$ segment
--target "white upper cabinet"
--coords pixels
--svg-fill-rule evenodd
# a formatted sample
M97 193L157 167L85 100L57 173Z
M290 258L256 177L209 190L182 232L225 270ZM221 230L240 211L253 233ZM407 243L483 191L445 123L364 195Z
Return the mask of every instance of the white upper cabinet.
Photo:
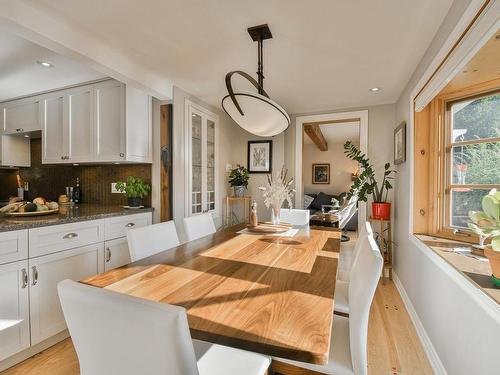
M30 160L30 140L25 138L21 136L13 135L0 135L0 166L11 167L9 166L22 167L28 167L31 165Z
M41 130L40 111L40 105L41 97L31 97L1 104L0 105L2 113L1 120L1 130L3 134L11 134L27 132Z
M93 86L85 86L74 89L68 90L66 94L67 105L64 107L67 111L67 123L66 130L67 150L66 161L73 162L87 162L92 161L94 135L93 128L94 122L93 113L94 107Z
M96 105L95 110L95 130L96 134L95 143L95 159L101 161L110 161L125 160L125 113L124 109L125 101L125 89L124 85L116 81L106 81L95 86L95 101Z
M145 93L114 80L108 80L94 84L60 91L42 96L40 108L42 128L42 164L77 163L109 163L114 162L151 163L152 122L151 117L151 96Z
M42 103L42 163L56 163L61 162L68 153L67 146L67 142L65 142L65 135L66 131L64 121L64 103L65 97L64 93L59 93L47 96L43 98Z

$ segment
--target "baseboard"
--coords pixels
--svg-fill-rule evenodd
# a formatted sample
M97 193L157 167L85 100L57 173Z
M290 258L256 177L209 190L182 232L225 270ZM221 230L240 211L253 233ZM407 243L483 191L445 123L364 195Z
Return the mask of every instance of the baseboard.
M395 271L393 269L393 281L401 297L411 319L422 344L431 366L433 369L435 374L440 375L447 375L447 372L436 351L429 337L414 308L412 303Z
M47 339L16 354L0 362L0 372L1 372L33 356L65 339L69 337L69 332L67 329Z

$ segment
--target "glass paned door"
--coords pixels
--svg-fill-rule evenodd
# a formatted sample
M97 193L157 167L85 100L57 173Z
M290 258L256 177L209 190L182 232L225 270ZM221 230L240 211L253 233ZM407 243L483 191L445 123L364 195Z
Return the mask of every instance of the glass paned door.
M191 119L192 117L191 130L191 196L191 214L202 213L202 116L192 112Z
M189 200L186 204L189 215L194 215L206 212L213 212L217 210L217 202L216 198L217 184L216 172L217 136L217 122L216 117L191 103L187 105L186 115L189 122L186 128L188 135L189 142L188 146L189 162L189 169L187 172L189 188Z
M215 210L215 197L216 193L215 184L215 122L209 119L207 121L207 136L206 140L207 150L207 185L206 206L206 210L211 211Z

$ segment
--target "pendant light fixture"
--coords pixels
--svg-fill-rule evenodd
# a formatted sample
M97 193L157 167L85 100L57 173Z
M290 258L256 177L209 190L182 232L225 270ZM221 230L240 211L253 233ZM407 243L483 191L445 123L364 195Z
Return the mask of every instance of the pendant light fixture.
M242 71L232 71L226 74L225 80L228 93L222 100L222 107L227 114L240 126L247 131L258 136L267 137L274 136L286 130L290 124L290 118L283 108L278 104L269 98L263 87L263 40L273 38L269 28L267 24L247 28L252 40L258 42L258 69L257 73L258 81L248 74ZM232 77L235 73L247 79L257 90L257 92L241 91L234 92L231 82Z

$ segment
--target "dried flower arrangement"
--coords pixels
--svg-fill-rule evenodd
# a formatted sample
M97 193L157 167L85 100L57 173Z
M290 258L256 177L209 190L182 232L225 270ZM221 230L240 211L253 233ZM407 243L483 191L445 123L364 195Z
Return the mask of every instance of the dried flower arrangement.
M285 200L287 201L289 207L292 208L292 202L293 194L296 191L292 187L294 181L293 177L287 181L287 169L283 166L280 171L273 176L272 174L267 175L267 186L260 186L259 188L263 193L265 206L272 209L272 218L273 224L280 224L280 210Z

